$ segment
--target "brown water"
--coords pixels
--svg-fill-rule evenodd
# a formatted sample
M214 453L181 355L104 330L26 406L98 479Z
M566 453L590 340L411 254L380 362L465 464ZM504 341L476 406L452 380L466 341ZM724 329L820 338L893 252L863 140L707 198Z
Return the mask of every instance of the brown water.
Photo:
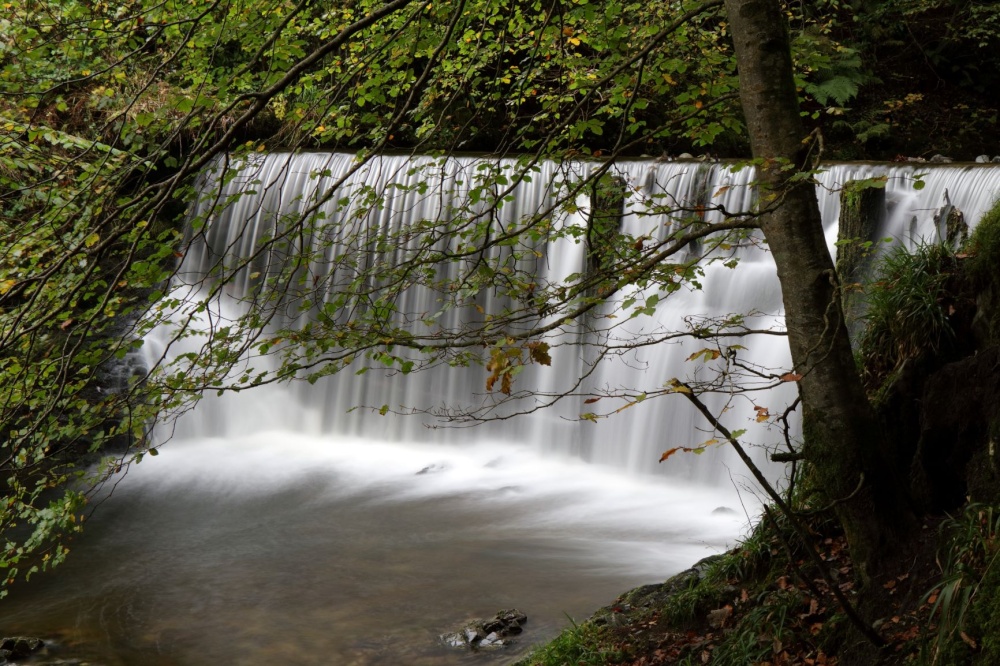
M352 444L333 456L323 443L295 441L278 446L271 441L182 444L139 466L97 511L66 565L17 589L0 604L0 632L38 635L55 643L50 656L75 657L106 665L318 664L353 665L433 665L505 663L554 635L573 618L582 618L629 587L662 579L718 548L737 533L740 521L711 515L721 491L663 482L648 483L598 472L583 465L534 459L505 447L507 458L491 458L497 451L414 450L389 446L359 453ZM510 606L526 611L530 621L515 645L501 651L472 654L441 645L438 636L469 618L487 616ZM439 465L437 471L417 475L427 464Z

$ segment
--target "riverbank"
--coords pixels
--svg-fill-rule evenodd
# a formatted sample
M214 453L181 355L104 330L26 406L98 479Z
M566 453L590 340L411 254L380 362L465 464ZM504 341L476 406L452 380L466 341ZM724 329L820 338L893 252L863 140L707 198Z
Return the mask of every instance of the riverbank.
M999 510L983 505L970 505L953 516L925 518L915 556L878 577L867 590L857 590L846 540L834 521L815 516L809 523L811 544L801 544L783 520L764 518L742 544L725 554L708 558L661 584L643 586L627 592L585 621L572 627L513 666L583 666L684 664L848 666L854 664L997 664L999 614L993 608L999 576L990 567L1000 549L997 539ZM878 649L852 624L826 579L831 578L853 607L870 622L884 646ZM806 555L809 547L815 548L829 576L824 576Z

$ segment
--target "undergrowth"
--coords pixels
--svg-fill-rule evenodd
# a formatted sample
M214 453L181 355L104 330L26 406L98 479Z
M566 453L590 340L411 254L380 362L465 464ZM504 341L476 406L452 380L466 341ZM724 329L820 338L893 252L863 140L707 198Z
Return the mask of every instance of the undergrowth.
M519 662L523 666L603 666L622 662L626 655L623 651L618 649L608 640L610 632L606 627L598 626L590 622L576 623L571 620L571 626L550 642L534 651L525 659Z
M921 653L921 663L927 665L1000 664L1000 532L1000 508L981 504L970 504L961 513L942 522L937 560L941 570L941 579L925 597L931 608L930 622L937 625L931 630Z
M956 255L947 246L936 244L921 244L912 254L902 247L893 248L879 262L875 278L866 289L867 312L865 316L865 328L859 340L859 355L866 385L871 390L877 390L907 359L915 359L927 354L940 354L949 351L956 338L949 321L949 313L944 306L950 299L948 284L957 267Z

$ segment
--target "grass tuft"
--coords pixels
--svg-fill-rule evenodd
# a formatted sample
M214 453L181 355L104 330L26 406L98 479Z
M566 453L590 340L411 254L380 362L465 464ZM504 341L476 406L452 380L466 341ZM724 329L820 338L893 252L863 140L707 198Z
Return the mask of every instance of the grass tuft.
M871 390L878 389L906 360L919 358L927 354L938 354L949 350L956 338L943 303L948 301L947 283L958 267L955 254L943 245L923 244L912 254L900 247L895 248L880 260L875 279L867 286L866 295L868 309L864 319L866 325L859 342L859 354L866 384Z

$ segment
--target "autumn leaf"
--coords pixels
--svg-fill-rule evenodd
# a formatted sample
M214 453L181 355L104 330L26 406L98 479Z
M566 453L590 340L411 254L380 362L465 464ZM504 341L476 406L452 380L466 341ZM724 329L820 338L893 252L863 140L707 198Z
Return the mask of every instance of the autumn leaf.
M674 447L664 452L661 456L659 462L663 462L678 452L693 453L700 456L706 449L709 445L719 442L713 439L695 447ZM627 405L617 411L619 411L638 403L630 403Z
M686 386L677 379L673 378L664 386L666 386L672 389L673 392L685 394L693 394L692 390Z
M669 449L662 454L659 460L660 464L666 460L679 451L683 449L683 447L676 447Z
M507 372L501 376L501 392L507 395L511 395L512 389L512 381L513 377L511 373Z
M541 365L547 366L551 366L551 357L549 353L550 346L547 343L540 341L530 342L526 345L528 349L531 360Z
M601 400L603 398L601 397L596 397L592 398L589 398L585 400L584 399L584 404L592 404L597 402Z
M768 408L760 406L755 406L754 409L757 413L756 420L758 422L763 422L767 420L770 416Z
M794 372L790 372L782 375L778 378L782 382L796 382L802 379L803 375Z
M690 361L696 360L700 357L704 357L704 361L706 362L718 359L721 355L721 351L706 348L694 353L685 360Z

